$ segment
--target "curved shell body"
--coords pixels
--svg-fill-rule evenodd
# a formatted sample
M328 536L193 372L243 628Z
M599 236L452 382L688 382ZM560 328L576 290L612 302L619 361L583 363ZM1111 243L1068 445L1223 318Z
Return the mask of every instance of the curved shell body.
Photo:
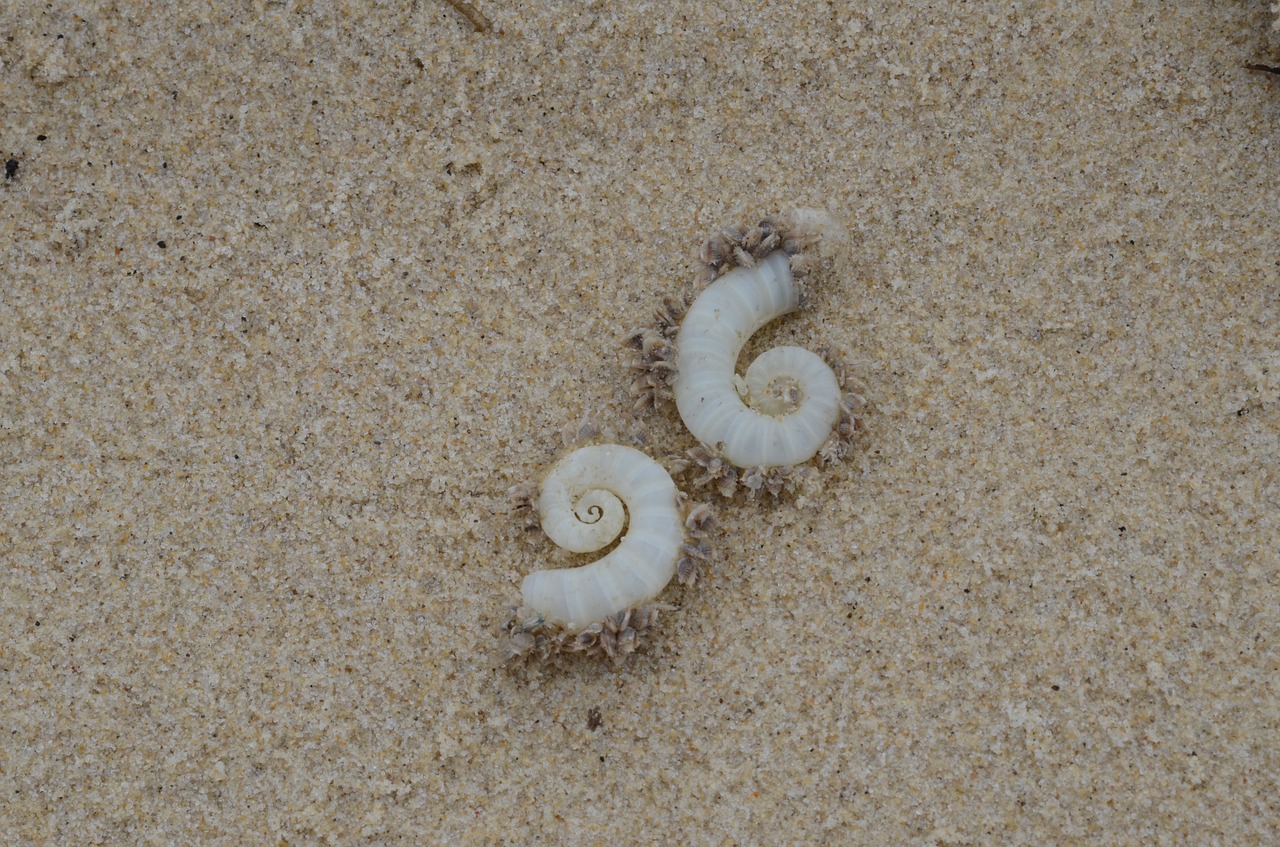
M576 450L554 466L541 486L537 506L543 530L557 545L581 554L607 547L626 526L626 534L611 552L593 563L579 567L537 571L524 578L522 589L524 606L541 614L547 622L574 632L647 601L662 591L674 574L684 538L684 527L677 501L678 491L664 468L636 449L618 445L595 445Z
M672 386L678 412L693 435L739 467L794 466L811 458L831 435L840 415L841 388L833 371L820 356L798 347L784 346L766 351L748 366L744 380L737 379L734 368L743 345L761 326L799 307L800 292L794 281L787 253L778 249L753 267L733 269L703 291L687 312L676 337L680 368Z

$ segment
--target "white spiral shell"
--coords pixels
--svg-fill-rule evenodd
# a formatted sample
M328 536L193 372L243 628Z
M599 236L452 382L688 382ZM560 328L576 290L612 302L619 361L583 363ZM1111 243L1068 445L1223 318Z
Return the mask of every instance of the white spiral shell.
M679 492L665 469L640 451L620 445L606 444L579 448L554 465L540 488L537 507L543 531L558 545L573 552L584 553L599 550L614 541L626 526L626 534L612 551L595 562L580 567L544 570L527 575L522 584L523 605L546 621L572 633L657 597L674 575L686 532L678 504Z
M786 346L770 349L753 361L740 380L735 373L736 361L745 342L765 324L799 307L801 294L795 283L786 251L777 250L752 267L738 267L721 277L702 292L689 309L680 326L675 342L679 357L679 370L671 386L681 418L694 436L738 467L790 467L811 459L831 435L841 413L842 390L836 375L821 357L803 348Z

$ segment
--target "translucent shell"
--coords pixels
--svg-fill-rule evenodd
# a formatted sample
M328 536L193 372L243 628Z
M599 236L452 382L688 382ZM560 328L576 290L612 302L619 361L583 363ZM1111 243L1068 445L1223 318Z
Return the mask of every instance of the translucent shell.
M676 487L663 467L634 448L607 444L580 448L556 463L541 486L537 504L542 529L555 544L576 553L594 552L612 543L626 529L617 546L597 561L580 567L537 571L527 576L522 584L523 606L539 614L547 622L572 633L638 606L658 595L674 576L685 534Z
M748 339L765 324L800 307L800 291L794 281L788 254L780 249L753 266L736 268L709 285L689 308L676 336L680 370L671 384L679 414L692 434L739 468L793 466L811 459L829 438L840 417L842 394L836 375L821 357L803 348L784 346L765 351L750 364L743 379L735 375L736 360Z

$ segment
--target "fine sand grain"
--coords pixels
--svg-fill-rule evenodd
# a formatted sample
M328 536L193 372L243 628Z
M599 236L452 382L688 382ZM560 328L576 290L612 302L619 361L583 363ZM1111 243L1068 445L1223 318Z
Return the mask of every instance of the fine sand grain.
M537 2L476 0L487 30L447 3L7 1L0 12L0 474L0 845L695 845L1278 844L1280 824L1280 76L1243 67L1280 61L1269 0L1108 3ZM695 278L698 244L729 218L796 207L826 208L851 232L850 249L814 273L812 308L767 328L754 346L829 344L867 384L869 433L810 497L723 504L709 564L695 588L668 587L656 632L621 668L575 655L512 670L501 665L496 634L529 571L567 560L507 512L507 488L537 479L561 453L560 428L588 416L660 459L694 445L672 412L632 413L624 334Z

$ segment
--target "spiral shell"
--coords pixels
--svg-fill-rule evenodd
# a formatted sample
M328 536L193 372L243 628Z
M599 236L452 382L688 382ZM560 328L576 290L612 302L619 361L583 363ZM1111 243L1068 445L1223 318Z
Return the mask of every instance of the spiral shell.
M636 449L612 443L578 448L556 464L543 482L536 502L541 527L556 545L576 553L590 553L609 545L626 529L616 547L597 561L580 567L543 570L528 575L521 584L524 610L535 614L538 621L573 634L637 607L657 596L675 575L685 539L685 523L681 515L680 495L666 469Z
M794 281L789 254L777 249L758 263L733 269L708 286L686 312L675 339L680 364L671 386L680 416L692 434L705 445L713 445L720 456L740 468L790 467L808 461L829 440L840 419L843 399L841 382L822 357L802 348L787 346L770 349L754 360L740 379L734 370L743 345L761 326L800 307L802 293Z

